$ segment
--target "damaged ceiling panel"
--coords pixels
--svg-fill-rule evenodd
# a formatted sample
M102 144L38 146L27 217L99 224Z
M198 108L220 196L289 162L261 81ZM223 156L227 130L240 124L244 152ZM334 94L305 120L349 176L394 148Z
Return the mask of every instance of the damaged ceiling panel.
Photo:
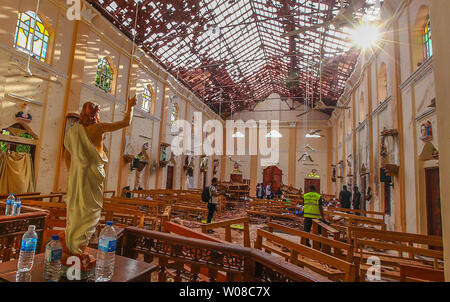
M357 48L352 47L347 34L330 23L338 14L341 9L351 6L352 0L158 0L88 0L91 5L101 12L104 16L131 39L135 38L136 44L163 65L171 74L182 82L216 112L225 117L236 111L253 109L256 104L274 92L303 104L306 97L310 106L321 97L327 105L335 105L356 62L359 52ZM374 15L379 12L373 8L378 0L361 0L365 4L353 16ZM310 30L286 37L281 36L288 32L311 26Z

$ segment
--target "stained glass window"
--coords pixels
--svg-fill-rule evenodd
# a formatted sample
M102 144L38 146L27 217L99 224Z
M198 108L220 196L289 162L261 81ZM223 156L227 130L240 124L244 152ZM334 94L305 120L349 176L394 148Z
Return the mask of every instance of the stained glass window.
M28 11L23 13L19 13L15 37L14 47L28 54L31 52L33 57L43 62L46 61L49 43L49 38L50 36L48 31L45 27L43 23L42 19L33 12ZM34 33L34 39L33 36L33 31Z
M433 54L432 42L431 29L431 25L430 16L428 15L424 30L424 55L425 59L426 59L430 58Z
M145 111L150 111L151 102L152 100L152 96L150 91L148 87L146 86L145 86L143 91L142 100L142 109L147 110Z
M108 58L103 57L98 60L97 71L96 81L95 85L106 92L111 92L113 79L113 72L110 64L107 59Z
M177 104L173 104L172 107L171 111L171 115L170 120L171 124L174 124L175 120L176 121L178 117L178 108Z

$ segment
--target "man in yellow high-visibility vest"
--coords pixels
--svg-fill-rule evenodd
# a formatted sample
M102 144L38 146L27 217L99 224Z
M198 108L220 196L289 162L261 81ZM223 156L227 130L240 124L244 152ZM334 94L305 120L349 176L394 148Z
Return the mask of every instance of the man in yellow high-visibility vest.
M308 187L311 192L304 194L303 198L304 202L304 231L309 233L311 229L312 225L313 219L320 219L323 217L322 200L321 195L317 193L314 184ZM310 246L309 239L307 239L306 242L307 245Z

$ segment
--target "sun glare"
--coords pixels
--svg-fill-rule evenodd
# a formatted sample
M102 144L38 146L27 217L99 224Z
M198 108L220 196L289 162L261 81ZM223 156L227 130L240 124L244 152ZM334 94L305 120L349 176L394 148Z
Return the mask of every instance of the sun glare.
M380 35L380 32L378 27L374 24L361 24L361 25L351 31L351 39L353 44L365 49L369 48L375 45L379 39Z

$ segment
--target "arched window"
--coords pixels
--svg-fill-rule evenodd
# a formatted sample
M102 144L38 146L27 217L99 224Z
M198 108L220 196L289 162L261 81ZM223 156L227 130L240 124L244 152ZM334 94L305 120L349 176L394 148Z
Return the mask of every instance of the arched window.
M172 104L170 120L171 125L172 123L173 125L178 118L178 106L175 102L174 104Z
M44 25L42 19L33 12L27 11L19 14L16 30L14 45L14 47L25 53L30 54L31 51L33 57L43 62L46 61L48 52L50 35L48 29Z
M431 57L433 54L432 42L431 27L430 15L428 15L426 21L424 28L423 38L424 50L424 58L425 60Z
M144 88L142 96L142 109L144 109L146 111L150 111L151 107L152 97L152 95L148 86L144 86Z
M100 88L101 89L106 92L111 92L112 88L113 78L113 70L111 66L111 65L106 57L103 57L98 60L97 70L96 81L95 86Z
M386 64L383 62L380 66L380 70L378 76L377 87L378 85L378 104L379 104L386 100L387 96L387 75Z

